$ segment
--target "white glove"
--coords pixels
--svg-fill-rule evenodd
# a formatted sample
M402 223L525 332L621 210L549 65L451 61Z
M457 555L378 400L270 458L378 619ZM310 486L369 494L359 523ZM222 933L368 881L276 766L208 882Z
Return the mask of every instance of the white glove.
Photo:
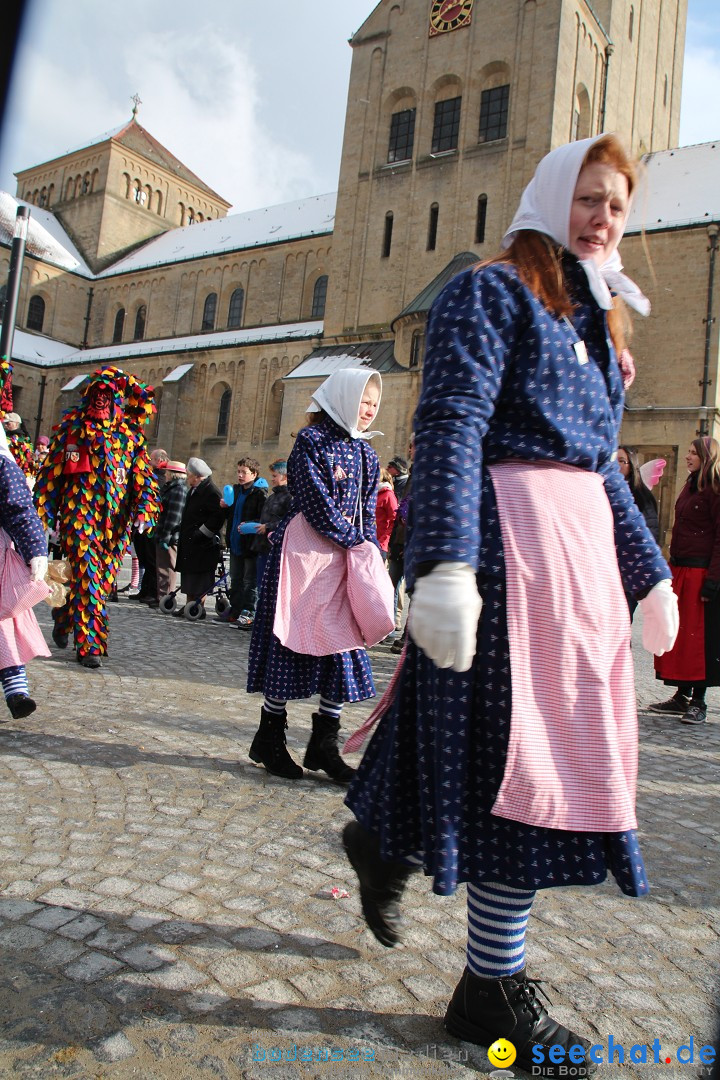
M673 648L679 629L679 618L677 598L672 588L671 579L664 579L651 588L646 597L638 602L643 616L643 647L659 657Z
M30 559L29 565L31 580L36 581L44 580L48 569L48 558L45 556L36 556Z
M139 521L141 522L136 523L135 527L137 531L140 535L144 534L146 527L146 523L143 521Z
M482 607L482 600L477 589L475 571L470 565L457 562L441 562L429 574L416 580L408 620L410 635L421 650L440 668L451 668L459 673L470 669L476 649L477 627Z

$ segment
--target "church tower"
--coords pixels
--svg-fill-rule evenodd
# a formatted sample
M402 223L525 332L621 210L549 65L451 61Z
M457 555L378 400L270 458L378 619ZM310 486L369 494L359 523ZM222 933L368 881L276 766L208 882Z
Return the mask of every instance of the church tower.
M557 145L604 131L616 131L636 155L677 145L687 0L591 0L384 0L380 1L350 43L353 51L324 337L387 336L393 321L459 253L486 257L494 252L539 158Z
M138 98L131 120L80 149L15 174L18 180L17 197L53 211L93 271L97 272L151 238L172 228L226 216L230 204L208 186L146 131L136 120Z

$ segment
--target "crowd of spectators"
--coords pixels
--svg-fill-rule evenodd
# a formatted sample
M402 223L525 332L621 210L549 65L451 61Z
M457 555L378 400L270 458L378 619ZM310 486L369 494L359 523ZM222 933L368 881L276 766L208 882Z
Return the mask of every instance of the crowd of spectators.
M188 605L193 605L192 618L206 619L205 602L209 594L217 594L215 622L243 630L251 630L273 531L291 509L292 496L287 479L287 459L278 457L268 464L269 481L262 476L262 466L255 458L243 457L237 461L236 483L217 488L210 466L200 458L190 458L187 463L170 459L165 449L155 449L150 456L160 487L162 509L157 523L151 531L133 531L131 583L125 587L138 602L180 617L188 615ZM408 459L395 454L381 471L376 514L378 540L395 592L395 628L385 641L399 654L405 642L403 624L405 601L403 559L410 490L410 474L413 451L412 438L408 446ZM168 603L168 598L184 594L186 603Z

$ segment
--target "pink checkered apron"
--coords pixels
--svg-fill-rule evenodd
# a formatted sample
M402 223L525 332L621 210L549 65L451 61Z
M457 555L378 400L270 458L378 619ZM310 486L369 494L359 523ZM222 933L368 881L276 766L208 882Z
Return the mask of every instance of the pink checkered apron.
M528 824L564 830L615 832L636 828L637 721L628 609L620 579L614 543L612 513L600 475L566 465L509 461L490 467L501 526L506 565L508 629L512 688L511 728L504 776L492 813Z
M283 646L297 653L324 656L371 646L383 639L394 628L394 590L378 548L369 541L345 550L320 534L309 524L301 512L289 521L284 533L273 632Z

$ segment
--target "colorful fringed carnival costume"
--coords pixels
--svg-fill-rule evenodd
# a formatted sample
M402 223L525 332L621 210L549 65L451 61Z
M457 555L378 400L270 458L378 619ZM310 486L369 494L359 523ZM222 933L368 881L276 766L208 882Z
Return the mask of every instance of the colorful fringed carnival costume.
M30 439L23 431L19 430L20 417L13 413L12 374L12 366L5 357L0 362L0 420L4 425L12 420L16 421L15 430L6 428L8 448L13 458L29 480L33 478L35 474L34 450Z
M28 480L35 476L35 467L34 450L31 441L21 430L7 432L8 447L14 459Z
M108 626L105 604L116 578L133 525L149 527L155 522L159 508L157 487L139 417L153 413L152 390L116 367L107 367L92 374L79 408L68 411L52 434L49 451L39 473L35 490L38 513L46 526L57 530L61 550L71 563L74 577L65 606L54 611L55 627L52 635L57 645L65 647L72 632L79 660L91 668L99 665L98 657L107 653ZM125 411L125 394L131 407L129 416Z

